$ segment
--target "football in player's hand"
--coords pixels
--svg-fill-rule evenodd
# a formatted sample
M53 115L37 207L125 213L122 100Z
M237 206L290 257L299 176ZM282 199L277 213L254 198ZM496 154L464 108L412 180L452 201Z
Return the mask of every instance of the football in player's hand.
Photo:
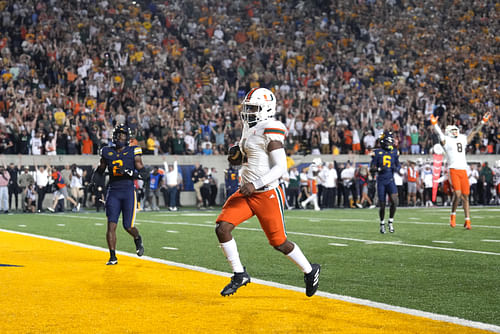
M242 165L243 155L238 145L236 145L231 147L230 148L228 154L228 161L229 161L231 165Z

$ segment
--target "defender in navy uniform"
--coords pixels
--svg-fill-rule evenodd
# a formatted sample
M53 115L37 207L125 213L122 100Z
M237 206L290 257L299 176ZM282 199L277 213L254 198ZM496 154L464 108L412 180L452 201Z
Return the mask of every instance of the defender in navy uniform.
M146 178L147 174L142 161L142 149L138 146L129 146L130 136L130 129L125 125L121 124L115 127L113 134L113 144L102 148L100 164L96 169L94 175L99 174L104 175L107 168L109 175L109 182L107 187L105 208L108 221L106 237L110 253L110 258L106 265L113 265L117 264L116 251L116 233L117 223L121 212L122 214L122 223L124 228L134 239L137 255L142 256L144 252L142 240L138 230L134 225L137 206L137 201L134 183L134 178Z
M228 169L224 170L225 178L226 199L228 198L239 189L239 171L237 166L234 166L230 164Z
M372 174L378 173L376 178L379 203L380 233L384 234L386 232L384 219L385 217L385 213L386 195L389 194L390 202L390 212L388 224L389 232L393 233L394 231L393 223L394 217L398 204L398 192L395 184L393 174L400 171L399 155L398 151L394 148L394 140L392 132L388 131L384 131L380 138L381 149L375 149L372 154L372 158L370 166L370 170Z

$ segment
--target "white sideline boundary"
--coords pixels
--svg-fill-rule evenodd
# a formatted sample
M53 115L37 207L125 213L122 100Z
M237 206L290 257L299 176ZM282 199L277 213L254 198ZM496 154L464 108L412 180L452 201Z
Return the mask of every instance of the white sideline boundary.
M287 235L296 235L321 238L326 239L344 240L345 241L361 242L367 244L382 244L409 247L445 251L476 254L500 256L500 253L464 249L447 247L440 247L427 245L409 244L404 243L401 241L390 241L370 240L335 236L301 232L286 231ZM172 221L168 222L143 219L135 223L137 224L146 223L168 225L177 225L192 226L213 228L213 225L183 222L180 221L176 222ZM84 219L88 219L88 216L78 215L70 215L67 214L63 215L53 215L53 217ZM261 228L238 226L239 230L256 231L261 232ZM106 220L106 217L93 217L93 219Z
M500 333L500 326L444 315L396 306L353 297L317 291L316 295L328 298L385 310L426 318L433 320L446 322L468 327L480 329ZM132 254L127 252L117 251L118 254L136 258L140 260L145 260L196 271L230 278L231 274L202 267L194 266L146 256L138 258L136 254ZM101 251L108 253L108 249L67 240L22 232L0 229L0 232L22 235L58 242L74 246ZM259 284L282 289L300 292L304 292L306 289L284 284L252 278L252 281Z

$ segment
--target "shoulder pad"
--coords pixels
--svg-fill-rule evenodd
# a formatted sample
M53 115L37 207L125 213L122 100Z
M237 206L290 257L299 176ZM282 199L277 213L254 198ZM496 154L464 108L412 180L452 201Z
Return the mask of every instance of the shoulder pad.
M103 148L102 146L100 153L101 157L103 157L105 158L109 156L113 155L113 152L110 146L104 146Z
M133 147L134 155L142 155L142 151L141 147L137 146L135 146Z

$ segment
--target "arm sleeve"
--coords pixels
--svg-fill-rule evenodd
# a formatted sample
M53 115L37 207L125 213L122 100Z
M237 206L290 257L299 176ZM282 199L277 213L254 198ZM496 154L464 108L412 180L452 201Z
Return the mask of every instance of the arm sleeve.
M434 125L434 128L439 137L441 142L444 142L445 141L445 137L443 133L438 124Z
M272 168L261 178L257 180L252 182L257 190L272 182L279 179L287 170L286 158L286 154L284 148L280 148L272 151L269 154L272 164Z

